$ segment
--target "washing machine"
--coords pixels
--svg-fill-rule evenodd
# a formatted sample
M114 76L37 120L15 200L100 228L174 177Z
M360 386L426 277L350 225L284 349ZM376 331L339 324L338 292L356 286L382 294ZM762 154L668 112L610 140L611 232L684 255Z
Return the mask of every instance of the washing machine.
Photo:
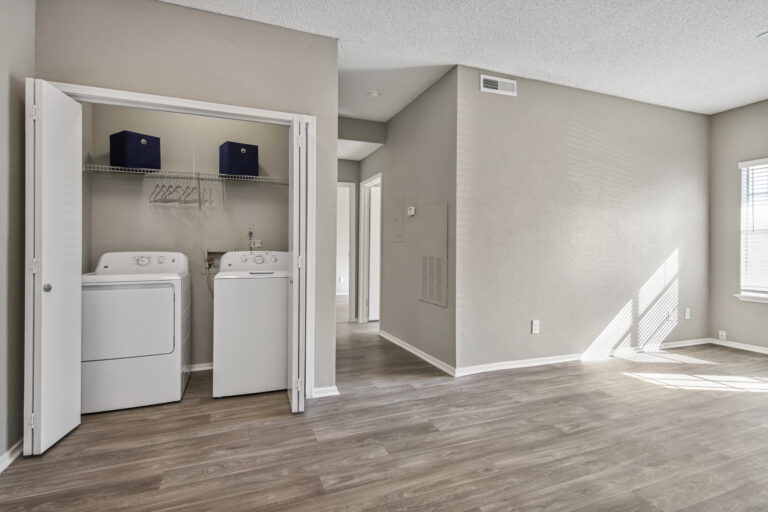
M220 270L214 281L213 397L219 397L256 393L287 389L288 379L289 307L290 256L288 252L247 251L226 253L221 259Z
M150 405L181 400L189 377L191 298L190 279L187 256L178 252L114 252L104 254L99 260L94 272L82 275L82 413L89 413Z

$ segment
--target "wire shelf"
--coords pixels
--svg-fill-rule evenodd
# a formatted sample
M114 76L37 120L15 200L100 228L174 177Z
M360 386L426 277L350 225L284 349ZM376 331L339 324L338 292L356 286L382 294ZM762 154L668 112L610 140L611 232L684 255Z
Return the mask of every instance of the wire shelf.
M289 184L289 178L285 177L234 175L221 174L217 172L205 171L192 171L156 169L131 168L91 164L87 164L83 167L85 171L101 173L114 173L140 175L150 178L179 179L185 179L205 181L231 181L254 182L284 185Z

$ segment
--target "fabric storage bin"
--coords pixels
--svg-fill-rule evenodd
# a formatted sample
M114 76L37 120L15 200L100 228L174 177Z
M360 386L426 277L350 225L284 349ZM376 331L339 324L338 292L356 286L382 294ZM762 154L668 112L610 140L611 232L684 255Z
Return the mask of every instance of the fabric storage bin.
M157 169L161 169L160 138L144 134L128 131L122 131L110 135L110 165L119 167Z
M259 176L259 170L258 147L259 146L229 141L220 145L219 152L219 170L220 174Z

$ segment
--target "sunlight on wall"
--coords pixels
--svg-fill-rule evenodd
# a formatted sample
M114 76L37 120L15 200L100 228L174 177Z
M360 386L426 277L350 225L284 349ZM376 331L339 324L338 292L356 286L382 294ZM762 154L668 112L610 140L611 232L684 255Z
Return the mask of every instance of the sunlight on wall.
M719 375L697 375L654 373L622 373L624 375L671 389L746 392L768 392L768 378L760 377L731 376Z
M628 346L631 342L631 334L629 331L632 325L633 311L633 302L631 299L613 319L590 346L582 355L582 360L587 361L600 360L604 359L613 352L616 347L621 346Z
M660 350L662 344L677 325L679 313L679 252L676 248L670 255L640 288L636 297L627 302L582 355L581 360L586 361L604 360L612 357L630 358L631 354L638 352L655 352ZM675 362L668 358L663 362Z

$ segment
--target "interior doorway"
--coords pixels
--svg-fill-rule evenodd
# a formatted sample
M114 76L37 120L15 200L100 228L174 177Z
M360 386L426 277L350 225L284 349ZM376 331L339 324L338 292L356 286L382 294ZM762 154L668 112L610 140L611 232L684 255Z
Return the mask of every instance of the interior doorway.
M356 183L338 182L337 187L337 233L336 256L336 323L357 321L356 302L356 246L356 218L357 214L356 205Z
M381 284L382 220L382 175L379 173L361 182L360 187L360 262L359 311L358 320L362 323L380 320Z

